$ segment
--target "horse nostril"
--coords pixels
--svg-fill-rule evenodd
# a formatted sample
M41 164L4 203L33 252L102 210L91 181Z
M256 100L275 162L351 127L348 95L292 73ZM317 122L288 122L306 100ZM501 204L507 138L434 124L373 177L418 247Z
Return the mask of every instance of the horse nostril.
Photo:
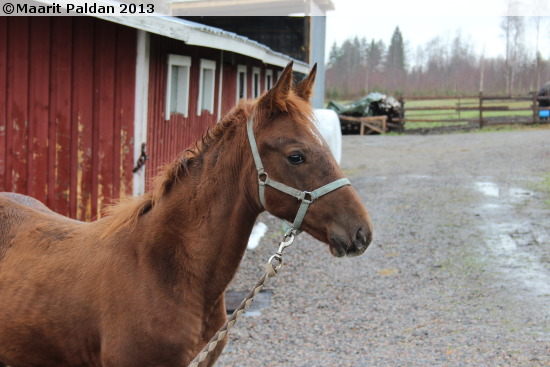
M356 233L356 241L367 246L371 243L372 239L372 232L369 230L364 230L363 228L359 228Z

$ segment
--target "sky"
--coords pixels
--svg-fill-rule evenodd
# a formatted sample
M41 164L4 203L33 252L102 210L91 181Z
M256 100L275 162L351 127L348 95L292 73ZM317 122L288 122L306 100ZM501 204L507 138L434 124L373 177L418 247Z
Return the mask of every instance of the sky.
M525 0L515 1L517 6L509 6L510 0L463 0L456 2L425 0L393 0L389 2L366 0L361 1L351 0L332 0L336 10L327 12L326 53L327 58L333 43L341 45L344 40L355 36L366 37L369 42L373 39L383 41L387 46L396 27L399 26L409 51L413 53L421 46L438 36L453 39L459 32L462 38L470 42L477 54L489 57L503 56L505 48L503 34L500 25L503 16L507 14L527 16L535 14L546 16L539 39L539 48L545 58L550 58L550 0ZM534 30L528 25L526 33L526 42L531 44L534 51Z

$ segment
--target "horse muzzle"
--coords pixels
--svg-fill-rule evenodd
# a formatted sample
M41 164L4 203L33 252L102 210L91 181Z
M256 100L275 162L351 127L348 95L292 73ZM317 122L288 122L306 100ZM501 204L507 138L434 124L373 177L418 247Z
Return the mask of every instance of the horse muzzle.
M353 257L361 255L366 251L372 240L372 230L370 225L366 227L360 227L354 231L353 235L341 235L334 233L331 235L329 243L329 248L332 255L336 257Z

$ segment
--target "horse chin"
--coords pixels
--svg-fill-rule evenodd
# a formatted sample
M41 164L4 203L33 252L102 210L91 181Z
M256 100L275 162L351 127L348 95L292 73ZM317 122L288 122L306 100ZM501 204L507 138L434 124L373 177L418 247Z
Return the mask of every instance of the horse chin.
M334 257L344 257L346 254L346 252L343 246L332 241L331 242L329 246L329 249L331 253Z

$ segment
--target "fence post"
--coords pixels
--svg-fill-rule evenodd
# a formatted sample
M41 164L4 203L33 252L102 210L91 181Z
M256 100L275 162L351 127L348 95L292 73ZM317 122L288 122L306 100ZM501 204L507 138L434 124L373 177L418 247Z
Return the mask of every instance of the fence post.
M404 126L405 122L405 100L403 96L404 95L400 95L398 102L399 101L401 105L399 112L400 124L399 122L398 132L403 133L405 130Z
M532 94L533 98L532 103L534 104L532 105L533 111L533 121L532 123L534 124L538 122L538 105L537 92L533 92Z
M479 93L479 128L482 129L484 124L483 121L483 93L481 90Z

